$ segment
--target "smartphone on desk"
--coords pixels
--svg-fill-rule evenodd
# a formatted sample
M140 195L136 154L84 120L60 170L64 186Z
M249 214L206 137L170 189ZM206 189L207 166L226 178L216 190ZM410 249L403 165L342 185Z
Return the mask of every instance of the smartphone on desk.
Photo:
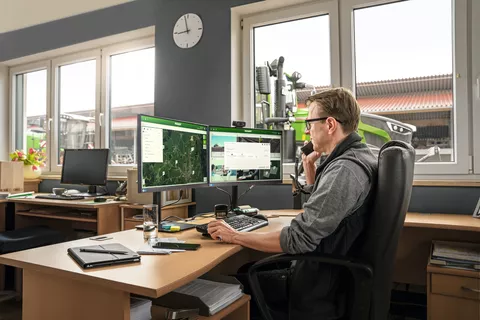
M183 243L165 242L158 242L152 246L153 248L164 249L168 249L187 250L196 250L201 246L200 244L190 243Z

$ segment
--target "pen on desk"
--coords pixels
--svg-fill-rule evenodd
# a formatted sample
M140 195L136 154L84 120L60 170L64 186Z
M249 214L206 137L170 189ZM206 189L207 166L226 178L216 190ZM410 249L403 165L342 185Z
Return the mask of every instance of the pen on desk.
M81 248L80 250L81 252L98 253L118 254L127 254L129 253L125 251L115 250L109 250L95 249Z

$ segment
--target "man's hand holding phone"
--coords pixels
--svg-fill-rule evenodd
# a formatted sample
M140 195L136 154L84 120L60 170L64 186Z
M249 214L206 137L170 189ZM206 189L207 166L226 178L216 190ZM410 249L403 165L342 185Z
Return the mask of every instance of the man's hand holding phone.
M313 146L312 142L305 141L304 143L304 147L301 148L302 152L303 152L302 157L303 166L305 174L307 184L314 184L315 180L316 164L315 166L316 161L320 158L321 154L320 153L313 150Z

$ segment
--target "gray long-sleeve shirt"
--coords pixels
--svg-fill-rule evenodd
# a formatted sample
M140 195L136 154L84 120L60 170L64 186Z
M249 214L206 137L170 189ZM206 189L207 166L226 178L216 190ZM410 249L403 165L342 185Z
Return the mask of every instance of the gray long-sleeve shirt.
M322 240L334 232L342 220L358 209L364 202L368 195L370 188L370 182L367 174L359 165L354 162L349 160L339 159L327 167L315 184L315 189L304 206L304 212L291 221L291 225L282 229L280 237L280 244L283 251L290 254L297 254L311 252L315 250Z

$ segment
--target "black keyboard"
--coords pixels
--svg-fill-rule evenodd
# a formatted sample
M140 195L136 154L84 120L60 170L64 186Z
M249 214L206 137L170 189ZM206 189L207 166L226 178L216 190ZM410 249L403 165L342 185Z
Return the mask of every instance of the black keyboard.
M224 221L238 231L245 232L251 231L268 225L268 221L261 219L250 217L242 214L234 216L223 219ZM197 225L196 230L204 235L208 235L208 222L207 224Z
M39 195L34 198L40 199L57 200L81 200L85 198L86 197L81 196L77 196L71 195L73 196L65 195L57 195L51 194L53 195Z

